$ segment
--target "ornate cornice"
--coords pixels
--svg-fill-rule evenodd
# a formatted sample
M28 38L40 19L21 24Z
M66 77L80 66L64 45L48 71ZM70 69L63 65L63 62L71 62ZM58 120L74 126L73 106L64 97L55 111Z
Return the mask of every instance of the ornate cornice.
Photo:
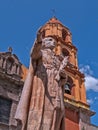
M3 79L7 79L8 81L13 83L19 85L23 86L24 83L19 75L15 74L7 74L1 67L0 70L0 77Z
M90 106L87 104L80 101L73 100L75 99L73 97L72 99L67 97L67 96L64 95L64 99L65 107L66 108L70 109L69 108L72 110L76 110L74 111L80 112L80 111L85 113L90 116L92 116L96 113L90 110Z
M73 65L69 63L66 67L65 70L73 74L73 75L77 75L83 79L84 79L85 75L84 77L84 74L79 71L76 66Z

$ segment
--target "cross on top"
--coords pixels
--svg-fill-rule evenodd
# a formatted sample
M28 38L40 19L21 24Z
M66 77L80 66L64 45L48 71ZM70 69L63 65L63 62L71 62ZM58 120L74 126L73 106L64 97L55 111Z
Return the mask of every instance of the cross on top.
M52 10L53 17L57 16L56 15L56 11L57 10L53 9Z

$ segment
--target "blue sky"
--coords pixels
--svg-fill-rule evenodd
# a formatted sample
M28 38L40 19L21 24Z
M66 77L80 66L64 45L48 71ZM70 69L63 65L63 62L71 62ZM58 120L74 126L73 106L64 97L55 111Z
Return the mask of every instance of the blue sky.
M92 118L92 123L98 125L98 108L97 110L98 104L98 52L98 0L35 0L37 1L29 0L0 0L0 51L6 51L9 46L13 46L13 53L15 53L19 58L21 62L27 66L29 66L29 54L35 38L36 37L36 33L39 27L43 25L53 16L52 9L56 9L56 16L63 24L69 28L72 33L73 43L78 49L78 57L80 70L85 73L85 81L87 92L87 97L88 101L91 105L91 109L97 112L97 114L93 117Z

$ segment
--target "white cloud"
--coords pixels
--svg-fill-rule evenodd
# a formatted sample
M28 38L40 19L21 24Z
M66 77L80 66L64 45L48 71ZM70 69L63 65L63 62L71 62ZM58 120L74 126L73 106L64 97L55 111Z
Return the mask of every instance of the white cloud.
M87 103L89 104L93 104L94 101L91 99L87 99Z
M86 75L85 78L85 86L87 90L91 90L90 89L96 92L98 92L98 79L90 75Z
M98 79L93 76L92 77L93 72L90 67L89 65L84 65L86 66L82 66L80 69L81 72L85 74L85 84L86 90L92 90L96 92L98 92Z
M84 65L86 66L81 65L80 71L86 75L88 74L91 75L93 74L93 72L90 67L89 65Z
M92 104L98 103L98 97L91 97L93 98L88 98L87 101L87 103L91 105Z

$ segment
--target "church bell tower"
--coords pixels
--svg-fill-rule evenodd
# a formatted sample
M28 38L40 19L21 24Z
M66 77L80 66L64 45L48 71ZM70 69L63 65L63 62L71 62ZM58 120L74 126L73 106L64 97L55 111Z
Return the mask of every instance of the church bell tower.
M90 117L95 114L95 113L90 110L90 107L87 102L86 96L86 92L84 82L84 74L83 74L79 71L77 55L77 48L73 45L72 40L72 35L69 29L65 26L55 17L53 17L43 26L39 29L38 33L40 33L41 37L44 38L50 36L56 38L57 42L57 46L55 50L56 54L58 55L69 56L69 61L65 69L65 73L67 74L67 81L65 85L64 86L65 91L64 95L65 109L65 129L68 130L81 130L85 127L83 127L83 122L88 123L90 123ZM39 40L40 42L40 39Z

